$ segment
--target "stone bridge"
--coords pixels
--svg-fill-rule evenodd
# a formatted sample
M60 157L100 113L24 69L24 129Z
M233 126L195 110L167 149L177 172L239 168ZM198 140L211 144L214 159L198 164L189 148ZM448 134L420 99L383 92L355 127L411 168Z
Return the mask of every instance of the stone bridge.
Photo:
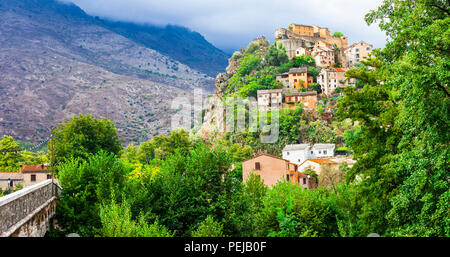
M51 180L47 180L0 198L0 237L43 237L49 228L50 221L56 210L57 200L56 196L60 193L61 187Z

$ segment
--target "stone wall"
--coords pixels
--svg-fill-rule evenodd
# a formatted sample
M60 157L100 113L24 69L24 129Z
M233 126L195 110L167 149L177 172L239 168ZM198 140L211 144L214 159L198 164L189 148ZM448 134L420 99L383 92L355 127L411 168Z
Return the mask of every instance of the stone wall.
M39 237L44 236L48 229L50 219L55 213L57 201L56 197L60 191L60 187L52 182L52 180L47 180L26 188L6 196L0 198L0 233L1 237L15 236L32 237Z

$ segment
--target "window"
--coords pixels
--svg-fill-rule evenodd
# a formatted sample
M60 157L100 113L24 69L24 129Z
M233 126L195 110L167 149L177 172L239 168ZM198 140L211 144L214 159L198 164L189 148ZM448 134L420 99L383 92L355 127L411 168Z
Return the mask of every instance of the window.
M36 181L36 175L32 174L34 175L31 175L31 180L32 182Z
M315 152L311 151L311 155L312 154Z
M321 151L319 151L319 154L321 154ZM335 85L335 87L336 87L336 86Z
M287 155L289 155L289 152L287 152Z
M327 151L325 149L323 153L326 154L327 154Z
M255 165L255 170L260 170L260 162L256 162Z
M298 159L299 164L301 161L301 159Z
M365 49L368 51L370 51L370 48L368 47Z
M303 184L306 184L306 178L303 178Z
M49 174L47 174L47 179L51 179L53 177Z
M290 179L290 177L288 173L286 176L287 181L291 180Z
M358 52L359 52L359 48L356 48L355 51Z
M12 181L11 179L10 184L10 185L8 186L13 187L13 179Z
M356 58L360 58L360 55L358 54L356 54Z

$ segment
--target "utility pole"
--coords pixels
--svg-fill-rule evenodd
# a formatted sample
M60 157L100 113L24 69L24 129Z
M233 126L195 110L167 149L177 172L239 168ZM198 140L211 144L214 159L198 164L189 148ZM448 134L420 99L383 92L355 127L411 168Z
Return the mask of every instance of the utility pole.
M54 185L54 160L55 162L54 155L54 146L53 129L53 125L51 130L50 147L50 166L51 170L52 188L52 193L53 197L55 194L54 190L55 186Z

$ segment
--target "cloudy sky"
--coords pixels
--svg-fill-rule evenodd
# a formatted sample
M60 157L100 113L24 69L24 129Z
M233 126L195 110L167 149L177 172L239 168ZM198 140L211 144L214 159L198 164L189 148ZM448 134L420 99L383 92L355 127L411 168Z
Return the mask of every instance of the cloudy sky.
M349 37L349 44L362 40L371 43L376 47L384 47L386 38L384 33L380 31L377 25L368 26L364 21L364 17L367 12L381 4L382 0L247 0L64 0L73 2L82 8L88 14L116 20L162 25L171 24L184 26L200 33L209 41L219 48L228 52L232 52L247 44L256 37L263 35L272 42L274 38L274 30L281 27L287 28L290 23L305 24L312 24L329 28L331 32L340 31Z

